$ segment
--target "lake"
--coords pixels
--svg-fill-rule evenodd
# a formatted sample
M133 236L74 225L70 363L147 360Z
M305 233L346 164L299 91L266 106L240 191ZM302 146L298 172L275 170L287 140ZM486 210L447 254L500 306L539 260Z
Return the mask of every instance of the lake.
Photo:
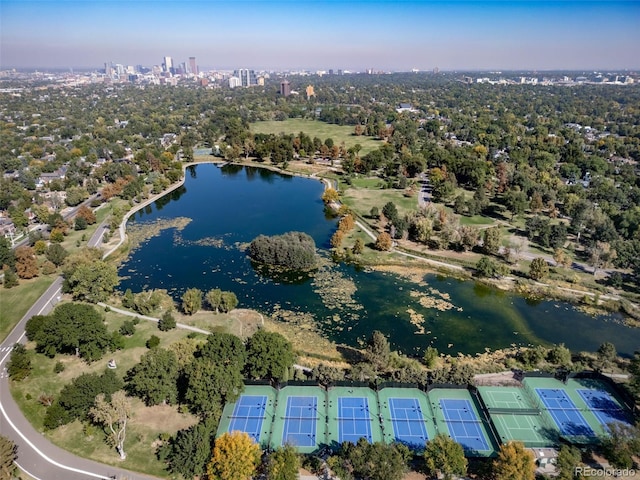
M121 291L130 288L134 292L155 288L166 289L178 301L186 289L196 287L205 292L212 288L233 291L239 299L239 307L255 309L268 314L290 312L313 319L318 331L336 342L357 346L369 337L373 330L380 330L387 335L394 348L408 354L418 354L430 344L443 353L474 353L517 345L565 343L573 351L594 351L605 341L613 342L621 355L630 356L640 345L640 330L624 326L620 314L590 316L567 302L528 299L474 282L427 274L420 282L395 274L332 263L329 258L329 242L338 222L325 209L321 199L323 185L319 180L284 175L261 168L201 164L188 169L185 185L130 217L128 227L174 221L179 218L187 218L182 227L161 229L138 246L120 267ZM254 266L245 253L246 245L259 234L272 235L301 230L313 237L323 259L321 267L312 274L274 275Z

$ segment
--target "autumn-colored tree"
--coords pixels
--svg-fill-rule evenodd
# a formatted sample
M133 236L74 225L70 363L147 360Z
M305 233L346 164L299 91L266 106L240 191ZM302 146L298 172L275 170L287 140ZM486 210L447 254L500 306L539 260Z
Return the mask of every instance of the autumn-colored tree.
M298 479L298 473L300 465L300 458L295 447L287 444L276 450L271 454L267 465L268 477L271 480L294 480Z
M344 231L339 229L332 236L330 240L331 247L335 249L339 249L341 247L344 236Z
M17 458L17 447L13 441L4 436L0 435L0 478L5 479L9 479L14 478L14 475L17 471L17 465L14 463Z
M570 256L566 254L562 248L555 248L553 258L557 265L562 267L567 268L572 265L572 260Z
M494 462L493 467L494 476L495 480L535 480L535 466L533 453L525 448L523 443L514 441L501 446L498 457Z
M349 213L341 218L338 225L338 229L346 233L353 229L355 225L355 223L353 215Z
M192 315L201 309L202 305L202 291L196 288L190 288L183 294L182 299L182 307L185 314Z
M381 251L387 251L391 249L392 245L392 239L388 232L382 232L377 238L375 244L375 248Z
M81 206L80 206L77 212L76 217L83 218L86 222L86 223L90 225L96 223L96 217L93 211L88 206L84 205L83 205Z
M260 461L260 448L246 432L233 431L235 432L225 433L216 439L212 453L212 457L207 467L208 478L212 480L246 480L250 479L256 470L256 468Z
M38 267L35 252L32 247L26 246L21 246L15 249L16 272L19 278L26 279L30 279L38 276Z
M324 192L322 196L322 198L323 202L328 204L329 203L337 202L339 199L339 194L335 189L331 188L327 188Z
M542 209L544 207L544 203L543 202L542 197L539 192L534 192L530 201L529 206L530 210L534 213L539 213Z

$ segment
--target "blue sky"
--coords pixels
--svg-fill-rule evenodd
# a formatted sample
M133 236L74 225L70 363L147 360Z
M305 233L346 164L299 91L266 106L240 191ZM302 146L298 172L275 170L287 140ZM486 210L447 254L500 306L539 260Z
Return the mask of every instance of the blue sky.
M464 69L487 70L530 69L640 69L640 0L614 1L529 1L525 0L477 1L356 0L352 1L262 0L215 1L133 0L38 1L24 0L0 0L0 67L100 67L107 61L129 65L161 65L163 56L171 56L177 64L195 55L199 66L224 69L247 67L258 69L323 69L430 70L437 66L442 70Z

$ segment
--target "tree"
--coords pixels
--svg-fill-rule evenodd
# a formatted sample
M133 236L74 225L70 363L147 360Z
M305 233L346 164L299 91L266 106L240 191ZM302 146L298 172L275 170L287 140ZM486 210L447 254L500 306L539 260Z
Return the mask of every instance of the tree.
M86 222L87 224L91 225L96 223L96 217L94 213L88 206L84 205L82 205L78 210L76 214L76 221L78 217L79 218L83 218Z
M102 260L89 260L70 265L66 261L63 273L65 277L65 288L72 293L74 299L94 303L102 302L106 301L119 283L117 271L117 267L113 264L108 263Z
M17 446L13 441L2 435L0 435L0 478L5 479L12 479L17 472L17 466L14 461L17 459Z
M364 248L364 242L361 238L357 238L354 243L352 250L353 254L358 255L359 255L363 252Z
M560 480L573 480L577 478L576 472L576 468L581 462L581 453L579 449L571 445L562 444L556 459L556 468L558 472L557 479Z
M375 249L382 251L387 251L391 249L392 245L392 239L388 232L383 232L378 235L375 244Z
M15 249L15 266L18 277L22 279L30 279L38 276L38 267L35 252L32 247L26 246L21 246Z
M206 465L211 456L213 444L217 427L217 419L210 417L206 417L203 421L189 428L178 431L174 437L160 447L158 454L159 459L167 462L169 471L174 474L180 474L186 478L192 478L196 476L202 477L205 472Z
M90 416L97 422L102 424L107 428L110 439L120 456L122 460L126 459L126 454L124 448L124 444L126 437L126 427L132 411L130 400L126 397L126 393L120 390L114 393L111 397L111 401L107 401L104 394L99 394L95 400L95 406L89 410Z
M383 206L382 213L389 221L393 222L397 219L399 214L396 205L392 202L388 202Z
M344 231L342 230L337 230L332 236L330 240L330 244L333 249L340 249L344 238Z
M532 279L538 281L548 276L549 272L549 268L547 263L545 259L541 257L536 257L531 261L529 275Z
M496 276L497 270L497 265L495 261L488 257L482 256L477 262L475 267L477 276L491 278Z
M555 345L548 351L547 356L547 361L552 364L555 365L567 367L571 365L571 353L569 349L562 343L561 344Z
M182 308L184 312L189 315L192 315L201 309L202 305L202 291L196 288L190 288L183 294L182 299Z
M207 467L207 476L212 480L249 480L253 475L260 461L260 448L258 444L254 442L248 434L244 432L235 431L225 433L216 439L213 450L211 459Z
M61 266L68 255L68 253L60 244L54 243L49 246L46 252L46 258L50 261L57 266Z
M225 313L229 312L237 307L238 303L237 296L232 292L222 292L220 306L220 310Z
M50 407L47 410L44 421L44 426L49 429L56 428L61 425L69 422L78 417L83 420L88 418L90 409L94 404L96 396L101 393L106 395L107 400L111 394L119 390L123 387L123 383L113 370L105 370L103 374L99 375L95 373L88 374L84 373L73 379L71 383L64 386L61 391L56 402Z
M327 188L324 192L322 196L322 199L324 203L328 204L337 202L339 199L339 194L335 189L331 188Z
M627 469L633 467L633 456L640 454L640 432L638 426L632 426L620 422L616 422L608 425L609 433L602 441L602 448L605 457L614 468L623 469Z
M293 365L295 358L291 344L280 334L273 332L268 332L263 329L260 329L248 339L246 349L247 353L246 372L249 377L254 378L262 378L283 379L287 374L289 368Z
M600 345L597 351L598 362L601 369L603 370L612 366L615 362L617 358L617 352L616 348L614 344L610 342L605 342Z
M23 345L17 342L13 347L9 361L7 365L7 373L12 380L16 381L20 381L27 377L31 373L32 367L29 353Z
M387 339L382 332L375 330L369 339L365 352L365 356L368 362L377 370L386 369L389 365L391 351L389 343Z
M533 453L525 448L522 442L513 441L501 446L498 454L498 458L494 461L493 468L494 476L495 480L535 480L535 466Z
M5 266L11 269L15 268L15 253L8 238L4 236L0 236L0 267L4 268Z
M500 227L494 227L488 228L483 231L483 249L485 253L494 255L498 253L500 246L501 242L502 234Z
M431 440L426 443L424 454L425 464L429 474L446 480L450 480L455 475L457 476L466 475L467 469L467 463L462 446L451 438L444 434L440 433Z
M142 355L140 362L127 372L127 390L132 394L142 399L146 405L175 404L178 396L177 384L179 375L179 367L175 353L166 349L155 348Z
M301 463L295 447L288 444L280 448L275 450L269 457L267 465L267 473L269 480L298 480L298 473Z
M213 289L209 291L205 294L205 299L209 305L211 309L218 313L221 304L222 298L222 291L219 289Z
M16 286L19 284L18 277L14 270L9 267L5 265L3 269L4 278L3 281L3 287L8 289Z
M338 455L330 458L328 462L332 470L342 479L346 480L356 478L360 478L372 480L401 480L406 472L407 466L407 460L410 456L408 448L401 444L388 444L381 442L369 443L362 437L355 445L348 442L343 443Z
M100 359L105 351L109 346L111 341L111 336L104 325L102 315L90 305L84 304L67 303L58 305L35 336L36 349L51 358L57 353L65 353L78 355L89 362Z
M191 406L194 412L206 417L220 415L222 411L222 404L235 401L243 390L243 378L241 370L228 366L224 367L202 358L197 358L185 368L186 389L185 399Z
M161 331L168 331L176 327L177 325L176 321L174 317L170 311L166 311L158 321L158 329Z

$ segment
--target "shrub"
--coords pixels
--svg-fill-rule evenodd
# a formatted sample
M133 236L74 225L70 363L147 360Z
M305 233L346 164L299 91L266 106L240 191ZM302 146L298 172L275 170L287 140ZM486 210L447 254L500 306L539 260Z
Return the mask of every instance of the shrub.
M160 343L160 341L159 337L153 335L147 340L146 344L147 348L152 349L158 347Z

